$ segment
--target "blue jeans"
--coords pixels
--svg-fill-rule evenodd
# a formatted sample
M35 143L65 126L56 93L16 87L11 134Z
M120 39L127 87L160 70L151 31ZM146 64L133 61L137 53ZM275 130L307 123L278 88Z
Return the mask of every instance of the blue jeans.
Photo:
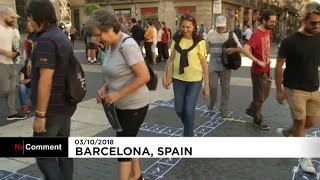
M25 84L20 84L19 87L19 96L20 106L22 106L22 107L27 105L27 97L30 97L31 93L31 88L27 88Z
M187 82L175 79L173 81L174 96L175 102L175 109L177 114L180 118L181 119L184 126L184 136L187 137L193 137L193 133L195 114L195 110L196 104L202 84L202 81L194 82Z

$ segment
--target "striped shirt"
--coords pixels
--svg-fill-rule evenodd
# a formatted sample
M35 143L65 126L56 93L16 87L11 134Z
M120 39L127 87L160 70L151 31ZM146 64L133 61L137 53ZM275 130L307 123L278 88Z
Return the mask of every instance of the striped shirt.
M66 102L64 94L65 92L65 73L67 69L67 64L69 60L72 50L72 46L70 41L61 30L57 26L52 24L46 27L37 34L37 41L34 48L31 56L32 64L31 87L32 93L31 97L33 105L36 106L37 102L37 90L38 84L40 77L40 69L55 69L52 81L52 86L47 111L47 115L50 116L60 114L64 112L69 108L72 108L72 106Z

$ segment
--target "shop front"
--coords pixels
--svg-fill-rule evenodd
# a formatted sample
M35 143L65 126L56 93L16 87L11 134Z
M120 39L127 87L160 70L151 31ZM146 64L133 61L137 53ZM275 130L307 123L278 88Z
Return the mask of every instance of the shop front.
M156 22L158 22L158 8L141 8L141 19L143 27L146 27L148 21L152 21L155 25Z
M196 17L196 7L194 6L184 6L180 7L176 7L176 26L178 27L180 22L181 16L183 16L185 14L189 14L193 16L194 17Z
M123 22L123 23L128 27L126 28L131 27L131 20L132 16L131 13L131 9L116 9L115 8L114 13L117 19Z

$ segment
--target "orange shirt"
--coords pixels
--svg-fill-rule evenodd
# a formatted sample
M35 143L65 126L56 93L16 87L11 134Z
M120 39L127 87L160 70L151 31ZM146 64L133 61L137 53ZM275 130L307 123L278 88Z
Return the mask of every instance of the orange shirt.
M144 38L145 36L146 42L153 42L153 31L152 27L149 27L145 33Z

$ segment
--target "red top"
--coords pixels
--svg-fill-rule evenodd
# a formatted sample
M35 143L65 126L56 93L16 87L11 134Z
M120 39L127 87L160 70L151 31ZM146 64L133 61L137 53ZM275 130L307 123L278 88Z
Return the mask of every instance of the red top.
M24 48L26 55L27 60L29 57L30 59L31 53L29 48L30 44L31 43L26 42L28 41L26 39L24 42Z
M270 59L270 53L271 49L270 40L270 35L271 31L270 30L264 31L257 29L258 30L254 31L250 39L247 43L251 48L253 56L257 58L258 60L266 62ZM252 64L251 71L252 73L257 74L265 73L269 73L270 69L270 63L268 64L263 68L256 63L254 61Z
M170 36L169 31L167 27L163 27L162 30L163 30L162 39L162 43L168 44L169 42L169 34Z

